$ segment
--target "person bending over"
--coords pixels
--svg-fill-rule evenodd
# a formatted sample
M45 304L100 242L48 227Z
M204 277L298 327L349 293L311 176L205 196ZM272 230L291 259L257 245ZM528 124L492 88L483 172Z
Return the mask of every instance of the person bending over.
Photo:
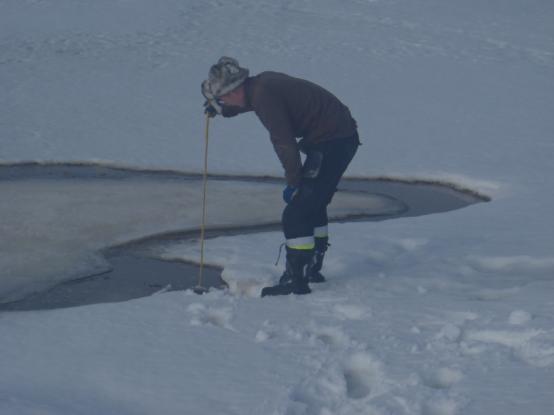
M334 95L317 84L282 73L267 71L249 77L249 69L239 66L238 60L228 57L221 57L217 63L210 68L208 79L201 84L202 93L206 99L204 105L206 113L211 117L218 115L232 117L242 113L253 111L267 130L276 153L284 169L286 181L283 198L286 203L282 216L282 225L286 243L286 268L277 285L263 288L262 297L270 295L306 294L311 292L309 284L326 281L321 272L324 256L328 246L328 224L327 207L331 202L340 180L360 145L356 122L347 107ZM303 164L300 151L306 154Z

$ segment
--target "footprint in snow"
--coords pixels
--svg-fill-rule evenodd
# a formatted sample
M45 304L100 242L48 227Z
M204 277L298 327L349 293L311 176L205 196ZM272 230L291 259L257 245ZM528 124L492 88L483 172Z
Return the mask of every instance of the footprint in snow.
M346 388L347 396L352 399L362 399L371 396L375 396L384 392L384 379L385 379L383 367L381 362L377 360L367 353L363 352L358 352L351 356L345 363L343 367L343 373L346 384Z
M334 357L322 364L318 370L292 389L286 415L299 415L316 414L320 415L372 413L370 400L388 392L390 384L385 375L383 364L367 352L358 350L344 360Z

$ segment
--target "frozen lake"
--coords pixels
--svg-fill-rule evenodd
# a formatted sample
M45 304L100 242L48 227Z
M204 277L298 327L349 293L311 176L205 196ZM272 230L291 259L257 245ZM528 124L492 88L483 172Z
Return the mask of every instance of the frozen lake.
M4 271L0 276L1 310L49 309L96 303L122 301L154 294L160 291L189 289L195 285L198 272L197 264L164 257L160 248L170 243L195 242L199 237L200 199L200 176L168 171L145 171L98 165L60 164L21 164L0 167L0 187L5 197L0 205L3 253L0 262ZM474 193L454 188L444 184L371 179L344 179L329 212L333 222L371 221L432 214L457 209L487 199ZM220 175L209 177L209 203L208 238L276 230L280 229L280 194L281 178ZM221 268L211 267L206 270L205 284L209 287L223 287L226 283L220 278ZM234 195L238 206L229 206Z

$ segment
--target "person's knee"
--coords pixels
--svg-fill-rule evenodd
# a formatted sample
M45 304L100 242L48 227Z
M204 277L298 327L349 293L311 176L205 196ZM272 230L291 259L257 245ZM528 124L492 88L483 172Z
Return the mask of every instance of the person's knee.
M298 193L291 203L295 205L300 209L306 210L310 208L310 206L314 205L317 193L316 189L311 180L305 180L301 185L299 189Z

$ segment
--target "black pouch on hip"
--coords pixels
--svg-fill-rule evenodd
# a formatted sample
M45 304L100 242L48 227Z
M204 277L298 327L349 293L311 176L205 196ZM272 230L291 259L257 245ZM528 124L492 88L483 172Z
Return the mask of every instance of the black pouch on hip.
M323 153L319 151L315 150L307 151L307 156L302 168L302 174L303 178L312 179L318 177L321 167L323 159Z

